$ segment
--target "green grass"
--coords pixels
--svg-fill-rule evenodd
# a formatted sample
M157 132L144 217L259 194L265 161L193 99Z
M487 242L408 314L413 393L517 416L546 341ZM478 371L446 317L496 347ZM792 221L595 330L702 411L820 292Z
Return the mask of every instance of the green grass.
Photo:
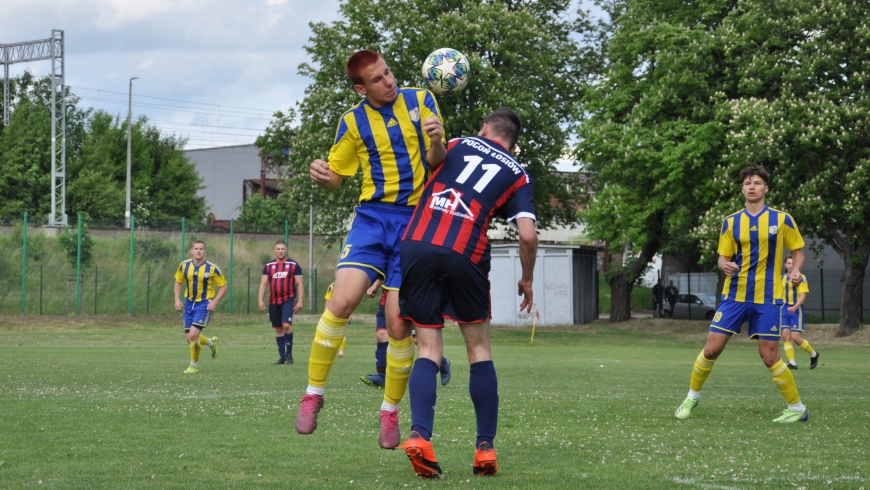
M75 270L68 262L56 238L46 238L39 232L30 237L28 252L25 311L29 315L64 315L76 309ZM118 235L113 237L95 236L93 251L93 266L83 271L81 310L82 315L122 315L128 313L130 284L129 271L129 236ZM166 253L157 254L156 259L148 260L138 254L133 262L133 315L170 314L173 310L173 276L181 258L177 241L165 240L155 235L151 237ZM257 310L257 294L263 265L273 257L274 242L237 239L233 243L233 264L232 305L234 315L256 314ZM7 253L0 255L0 315L18 315L21 310L21 243L12 235L0 236L0 245ZM334 280L334 271L338 255L337 247L328 248L318 241L313 248L316 271L316 303L314 311L321 311L326 287ZM207 238L207 259L217 264L228 278L230 273L230 236ZM310 273L308 269L308 245L290 244L288 255L302 264L306 282ZM377 301L365 299L357 311L374 314L377 309ZM229 294L218 307L219 312L229 312ZM197 238L197 233L191 231L186 237L188 244ZM148 232L138 231L137 242L148 236ZM305 298L306 312L309 303Z
M467 391L468 365L457 328L445 329L445 352L453 361L454 378L439 394L433 443L445 476L440 482L419 480L403 453L377 449L377 413L382 393L359 383L359 376L373 371L372 316L357 316L350 330L346 358L335 361L318 430L304 437L294 431L294 416L306 383L306 365L315 317L297 317L294 366L272 366L276 355L272 332L263 318L217 316L205 333L221 337L220 358L200 360L200 375L182 375L188 353L177 318L7 319L0 327L0 488L443 488L705 488L728 489L775 488L870 488L870 441L867 436L870 396L866 331L846 343L832 337L833 326L809 331L806 336L824 354L818 369L793 372L812 415L806 424L773 425L784 403L759 359L754 342L736 338L719 360L692 418L677 422L672 413L686 394L692 362L703 345L705 322L634 321L615 326L606 323L559 329L538 328L533 346L529 344L529 330L494 329L492 335L501 404L497 448L501 472L494 478L474 478L470 468L475 430L473 410ZM410 414L406 395L400 417L403 433L407 435ZM798 351L798 363L808 364L805 354Z

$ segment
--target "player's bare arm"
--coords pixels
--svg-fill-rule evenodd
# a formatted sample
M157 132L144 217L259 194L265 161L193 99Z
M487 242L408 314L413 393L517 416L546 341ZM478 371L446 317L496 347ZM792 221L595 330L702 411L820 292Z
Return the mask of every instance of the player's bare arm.
M295 287L297 294L296 300L294 306L294 312L298 312L302 309L303 305L304 297L304 288L303 279L301 275L294 276Z
M533 304L533 292L532 288L533 274L536 257L538 241L537 235L535 231L535 222L530 218L517 218L516 223L519 233L519 243L520 247L519 252L522 270L522 276L518 283L518 296L524 296L520 306L520 310L530 312Z
M268 275L261 275L261 281L258 292L258 307L261 312L265 312L266 308L263 298L264 294L268 287Z
M229 287L225 285L220 287L214 299L209 301L207 308L208 311L213 311L216 309L217 305L222 298L226 293Z
M182 291L182 284L174 280L174 294L175 304L174 306L176 311L181 311L185 308L183 302L179 299Z
M426 132L430 139L430 147L425 157L430 168L434 170L440 166L446 158L446 149L443 143L444 132L442 120L435 116L429 116L423 122L422 128Z
M330 169L327 162L323 160L317 159L312 162L310 169L310 178L320 187L330 192L340 186L344 178Z
M789 276L790 280L795 286L799 285L802 279L801 271L805 261L805 257L802 249L798 249L796 250L792 250L791 252L793 263L793 269Z
M718 261L718 268L724 272L726 276L732 276L739 271L739 266L735 262L731 261L731 257L728 257L720 255Z
M805 301L807 294L805 293L799 293L798 298L795 304L787 308L790 314L791 313L795 313L802 305Z

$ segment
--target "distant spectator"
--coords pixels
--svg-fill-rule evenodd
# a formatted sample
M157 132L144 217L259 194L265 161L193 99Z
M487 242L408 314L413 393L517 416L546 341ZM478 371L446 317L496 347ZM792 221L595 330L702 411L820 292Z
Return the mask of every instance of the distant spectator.
M663 291L664 289L661 283L661 278L659 278L656 283L652 289L653 297L653 305L654 317L661 317L662 310L663 296Z
M679 290L674 285L673 280L670 280L667 288L665 288L665 295L666 299L669 304L670 308L669 315L673 316L675 304L679 295Z

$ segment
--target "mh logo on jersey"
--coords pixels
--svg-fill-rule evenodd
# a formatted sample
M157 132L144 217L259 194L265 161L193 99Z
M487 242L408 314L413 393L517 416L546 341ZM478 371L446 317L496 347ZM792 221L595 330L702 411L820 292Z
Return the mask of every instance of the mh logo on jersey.
M279 279L286 278L288 273L286 272L288 271L281 271L274 273L273 278L274 279Z
M474 216L466 204L461 199L462 193L456 190L451 188L432 194L429 208L448 213L455 216L474 221ZM462 209L459 209L460 205Z

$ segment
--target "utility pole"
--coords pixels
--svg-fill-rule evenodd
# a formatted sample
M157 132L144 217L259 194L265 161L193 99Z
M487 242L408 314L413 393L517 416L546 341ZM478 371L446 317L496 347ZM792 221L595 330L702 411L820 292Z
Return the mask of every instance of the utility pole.
M128 112L127 125L127 151L126 174L126 197L125 220L125 228L130 229L131 207L131 130L132 108L132 81L138 79L138 76L130 78L129 84Z

